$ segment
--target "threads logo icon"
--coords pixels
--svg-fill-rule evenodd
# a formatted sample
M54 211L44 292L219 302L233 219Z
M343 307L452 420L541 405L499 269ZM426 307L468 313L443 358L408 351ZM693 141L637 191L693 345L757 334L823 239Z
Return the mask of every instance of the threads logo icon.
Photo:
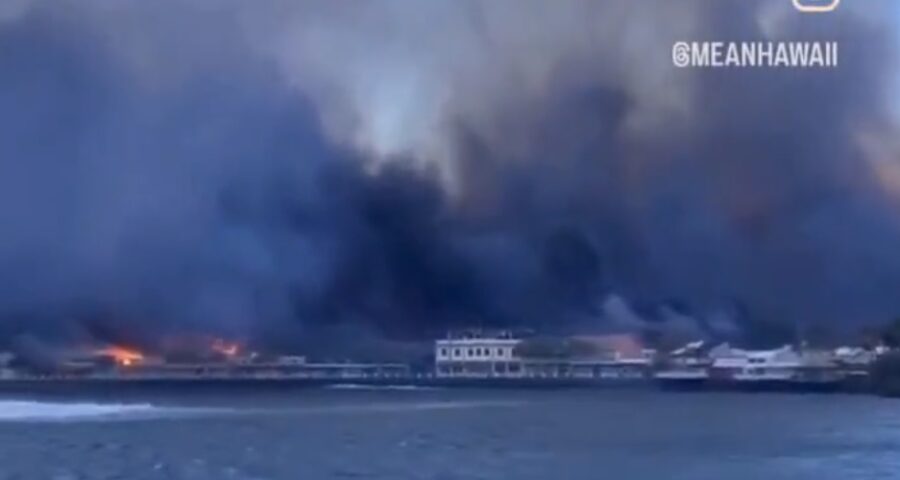
M821 13L834 11L838 6L841 0L792 0L795 8L801 12L810 13Z

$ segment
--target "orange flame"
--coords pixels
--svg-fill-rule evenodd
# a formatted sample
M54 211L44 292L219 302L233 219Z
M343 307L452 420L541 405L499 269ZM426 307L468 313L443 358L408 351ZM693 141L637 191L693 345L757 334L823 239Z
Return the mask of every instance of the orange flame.
M233 342L228 342L222 339L215 339L211 345L211 350L227 357L233 357L237 356L240 351L240 344Z
M139 363L143 361L145 357L142 353L136 350L119 346L108 346L94 351L95 354L110 357L117 365L126 366L131 366Z

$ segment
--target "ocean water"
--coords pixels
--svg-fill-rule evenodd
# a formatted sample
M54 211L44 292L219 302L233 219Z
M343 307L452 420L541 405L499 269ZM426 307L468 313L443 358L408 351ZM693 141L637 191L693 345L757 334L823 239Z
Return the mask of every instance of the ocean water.
M677 479L900 479L900 401L865 396L671 393L644 391L514 391L374 389L346 386L342 388L256 391L252 389L185 392L175 390L33 395L5 395L0 400L0 479L514 479L518 480Z

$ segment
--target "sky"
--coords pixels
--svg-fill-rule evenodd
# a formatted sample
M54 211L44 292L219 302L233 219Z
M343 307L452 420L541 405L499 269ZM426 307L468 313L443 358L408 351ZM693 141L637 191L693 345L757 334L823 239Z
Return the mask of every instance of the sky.
M900 317L900 146L897 142L897 5L889 1L845 2L832 14L801 14L786 0L615 0L261 1L7 0L0 5L0 337L3 341L159 343L170 336L206 332L282 348L322 341L351 345L367 339L426 338L458 326L527 327L545 331L662 331L738 340L781 339L797 331L826 330L843 334ZM674 41L839 41L840 66L832 69L678 69L670 58Z

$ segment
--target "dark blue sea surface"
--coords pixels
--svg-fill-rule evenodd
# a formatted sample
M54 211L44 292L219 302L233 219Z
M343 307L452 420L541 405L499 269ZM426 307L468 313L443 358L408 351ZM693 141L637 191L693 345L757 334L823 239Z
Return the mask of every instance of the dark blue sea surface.
M865 396L668 393L648 391L529 391L373 389L347 387L334 389L180 391L176 389L74 394L5 394L0 400L0 479L516 479L593 480L728 479L900 479L900 401Z

